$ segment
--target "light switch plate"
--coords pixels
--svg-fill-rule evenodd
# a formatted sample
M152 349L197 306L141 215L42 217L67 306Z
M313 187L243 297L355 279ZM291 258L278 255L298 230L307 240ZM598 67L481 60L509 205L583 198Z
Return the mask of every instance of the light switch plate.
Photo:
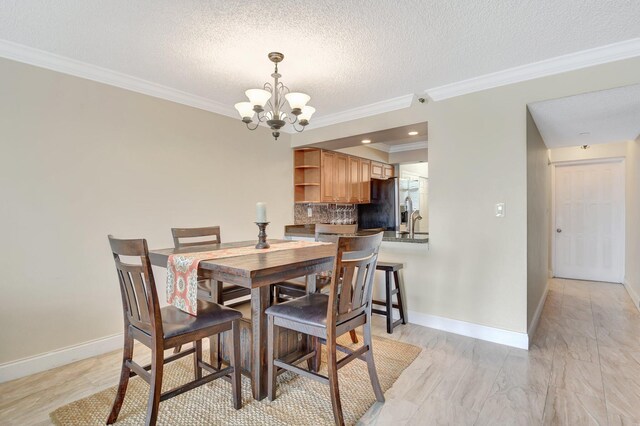
M505 203L496 203L495 206L495 213L496 217L504 217L505 215Z
M311 218L313 216L313 212L312 207L308 207L307 212L309 218Z

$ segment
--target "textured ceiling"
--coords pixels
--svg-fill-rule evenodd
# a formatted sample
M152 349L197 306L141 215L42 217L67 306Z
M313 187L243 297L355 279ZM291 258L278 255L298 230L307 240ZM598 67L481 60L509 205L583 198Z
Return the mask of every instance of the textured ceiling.
M634 140L640 135L640 84L613 89L594 92L530 104L529 109L544 140L547 147L552 148L598 144Z
M230 105L243 99L245 88L261 86L269 77L272 67L266 56L269 51L282 51L286 56L281 68L283 80L291 89L309 93L319 116L354 108L497 71L640 36L640 9L637 0L502 0L498 1L462 0L381 0L359 1L302 0L295 2L264 0L223 1L123 0L0 0L0 38L116 71Z

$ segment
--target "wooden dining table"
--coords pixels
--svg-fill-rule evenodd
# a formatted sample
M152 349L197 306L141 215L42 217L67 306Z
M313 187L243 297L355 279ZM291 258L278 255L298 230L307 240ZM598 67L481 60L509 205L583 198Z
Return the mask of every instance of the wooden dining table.
M307 292L311 293L316 291L315 277L317 273L332 270L335 253L335 243L273 251L266 250L262 253L247 254L211 260L202 260L199 264L199 273L211 280L240 286L251 289L252 355L251 368L252 392L255 399L260 400L266 397L267 391L267 317L264 311L270 306L271 300L270 289L272 284L300 277L307 276ZM238 247L255 247L256 241L247 241L188 247L150 250L150 260L153 265L166 268L169 255L210 251ZM284 240L269 240L270 244L288 242ZM212 290L217 291L218 286L212 284ZM215 301L218 295L212 294Z

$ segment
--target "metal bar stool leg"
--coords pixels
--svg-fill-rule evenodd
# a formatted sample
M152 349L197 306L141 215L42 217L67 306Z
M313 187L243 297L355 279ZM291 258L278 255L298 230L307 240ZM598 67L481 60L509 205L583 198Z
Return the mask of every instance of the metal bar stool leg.
M395 287L396 287L398 306L402 323L403 324L407 324L407 320L408 316L407 313L407 309L404 299L403 301L404 293L404 283L401 279L401 277L398 271L394 271Z
M386 270L385 275L386 302L387 331L388 334L392 334L393 330L393 302L392 297L391 276L391 272Z

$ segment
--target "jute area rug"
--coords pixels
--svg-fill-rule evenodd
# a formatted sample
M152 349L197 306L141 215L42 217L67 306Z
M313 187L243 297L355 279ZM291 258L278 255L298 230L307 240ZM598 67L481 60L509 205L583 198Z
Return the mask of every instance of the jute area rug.
M162 425L309 425L334 424L328 386L321 383L287 372L279 375L276 401L270 402L266 399L258 402L252 398L249 378L243 377L242 384L243 408L237 411L232 407L231 384L219 379L161 403L157 424ZM355 424L375 401L365 361L354 360L339 371L340 394L346 424ZM58 425L104 425L116 393L116 386L59 408L50 414L52 421ZM374 336L373 348L377 371L383 392L388 390L401 374L419 354L421 349L412 345ZM141 378L135 377L130 380L123 406L119 415L117 425L137 425L144 424L149 387ZM192 355L166 365L164 372L163 391L194 379ZM347 335L340 339L341 344L354 347ZM326 365L323 361L321 373L326 375Z

